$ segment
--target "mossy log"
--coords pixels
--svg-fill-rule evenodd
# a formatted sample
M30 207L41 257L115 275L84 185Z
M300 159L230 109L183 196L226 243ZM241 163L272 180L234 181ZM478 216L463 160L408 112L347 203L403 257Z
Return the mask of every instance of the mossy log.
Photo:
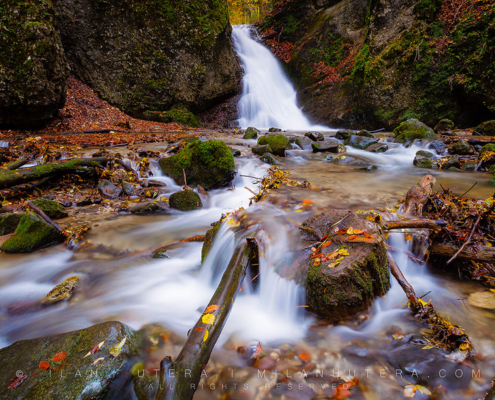
M210 301L206 311L191 330L187 341L175 361L166 356L160 363L160 388L156 395L155 400L188 400L192 399L200 380L202 371L207 364L212 351L219 337L226 322L236 296L246 274L247 269L256 257L256 243L254 239L247 239L247 241L238 246L213 296Z
M89 167L100 167L110 160L105 157L95 157L97 158L85 159L77 159L65 160L60 162L43 164L24 169L11 171L7 170L0 172L0 189L4 189L15 186L31 182L38 181L51 176L77 173Z

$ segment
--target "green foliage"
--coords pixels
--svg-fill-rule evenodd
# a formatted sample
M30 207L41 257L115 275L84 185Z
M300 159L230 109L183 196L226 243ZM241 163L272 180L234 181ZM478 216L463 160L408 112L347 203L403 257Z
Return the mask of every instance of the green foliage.
M176 108L165 112L147 111L144 113L146 118L153 121L161 122L165 123L169 123L173 122L183 124L183 125L197 128L200 127L200 123L198 119L190 112L184 108Z

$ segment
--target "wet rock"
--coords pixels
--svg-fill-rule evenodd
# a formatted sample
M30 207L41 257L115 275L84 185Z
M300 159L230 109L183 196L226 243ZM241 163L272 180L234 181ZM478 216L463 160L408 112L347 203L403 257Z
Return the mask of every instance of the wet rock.
M133 358L137 356L141 345L142 339L133 329L119 322L107 322L84 329L48 337L20 341L0 350L0 386L5 389L16 375L17 371L22 371L30 377L14 390L9 391L12 398L36 400L47 399L102 399L111 391L117 392L125 387L132 380L132 375L123 373L132 366ZM120 354L116 357L109 353L110 349L121 343L125 338ZM63 366L61 370L56 373L50 370L40 370L39 363L46 360L50 367L56 370ZM89 356L85 357L92 348L102 342L105 342L101 349ZM59 362L53 361L54 356L63 352L65 357ZM98 358L103 358L95 367L94 363Z
M159 164L163 172L171 177L180 185L184 185L183 168L186 174L188 184L192 186L201 185L204 189L208 190L226 185L232 181L236 172L234 158L232 154L225 143L221 141L215 140L214 141L202 142L198 141L191 143L177 154L167 158L163 158L159 160Z
M25 213L3 213L5 214L0 214L0 236L6 235L11 233L15 231L24 214Z
M312 145L313 153L324 152L339 153L343 153L347 152L345 146L334 140L324 140L326 141L318 142L313 142Z
M25 213L21 219L13 235L2 245L1 250L7 253L26 253L34 251L40 248L49 246L50 245L63 242L65 238L57 230L45 221L38 215L34 213Z
M495 136L495 120L490 120L492 121L488 121L484 122L477 127L476 126L476 131L482 134L482 135L491 136Z
M296 144L302 149L307 150L311 148L312 140L306 137L297 137L295 141Z
M427 151L421 150L416 153L416 154L415 158L413 162L414 165L421 168L432 168L436 166L435 157L433 153Z
M354 170L361 171L369 172L377 170L379 168L375 165L369 165L369 166L358 168L357 168Z
M281 129L273 127L269 128L268 132L272 133L275 132L281 132Z
M380 140L379 139L371 137L366 137L354 135L352 135L347 139L345 141L345 145L348 145L358 149L365 150L371 145L378 142Z
M450 154L465 155L467 155L474 154L474 150L468 142L464 140L458 140L453 143L449 146L448 150Z
M137 215L163 214L167 213L170 211L166 204L162 202L161 202L156 201L145 205L137 207L131 210L131 213Z
M479 162L476 160L466 160L461 166L461 170L468 171L475 171L477 167Z
M122 169L118 169L114 171L113 171L110 178L111 183L115 185L118 185L128 181L129 177L126 171Z
M447 149L447 145L441 141L437 140L433 141L428 145L428 148L436 151L438 155L439 154L444 154Z
M155 252L153 256L154 259L169 259L170 257L167 253L168 250L166 249L160 249L156 251Z
M323 141L324 139L324 137L322 133L318 132L308 132L303 135L308 138L312 141Z
M370 152L377 153L381 153L385 152L389 150L389 146L388 145L383 143L377 142L368 146L366 150Z
M98 190L101 195L107 198L114 199L118 198L122 191L123 190L119 187L113 184L108 180L104 180L98 183Z
M261 161L268 164L273 165L282 165L282 162L279 157L276 156L270 153L264 153L260 158Z
M207 231L205 240L202 247L201 258L201 260L202 264L205 260L213 244L213 242L221 226L221 221L219 221L214 224L212 228L211 228Z
M289 145L289 139L285 136L281 134L269 134L271 135L266 135L258 139L258 145L269 145L272 151L270 152L273 154L281 157L285 157L285 151Z
M405 143L408 141L416 139L436 139L436 135L433 129L421 122L416 119L409 119L409 120L402 122L398 127L394 129L394 133L396 138L395 141L397 143Z
M229 146L229 149L234 157L242 156L241 155L241 151L238 149L233 148Z
M64 282L59 284L54 288L42 299L41 303L44 305L51 305L59 302L65 300L69 300L72 296L79 282L79 278L75 276L67 278Z
M174 193L170 196L169 200L169 204L171 208L177 209L183 211L191 211L199 209L203 206L200 197L197 193L190 189L187 188L180 191Z
M124 194L128 196L133 194L135 191L135 186L131 184L128 182L123 182L122 185L122 187ZM148 183L149 185L149 182Z
M483 155L484 153L491 152L495 153L495 144L487 144L483 146L480 152L480 155Z
M165 187L167 186L165 182L157 180L149 179L146 181L147 185L147 186L160 187Z
M87 196L76 202L76 206L81 207L82 207L94 204L101 204L102 200L101 198L94 198L90 196Z
M147 198L153 199L158 197L160 195L160 191L157 188L153 187L147 187L149 188L145 188L142 190L142 194Z
M340 130L336 132L336 136L335 136L337 139L344 140L348 139L351 135L354 135L354 131L350 130Z
M68 217L68 214L64 207L59 203L51 200L43 199L38 199L31 202L43 211L49 218L54 219L59 219L63 218Z
M312 311L322 317L331 321L342 320L368 308L372 303L374 298L385 294L390 289L390 280L386 250L383 238L375 224L354 212L342 210L333 210L315 216L303 223L300 231L303 248L315 241L317 235L319 238L329 235L330 246L322 247L322 255L329 256L339 250L345 250L350 254L336 257L332 260L322 262L320 258L312 258L312 252L309 248L302 251L300 274L305 274L306 294L307 303ZM355 230L365 230L369 238L359 233L352 241L350 235L337 234L346 231L351 227ZM337 260L338 264L331 266Z
M357 136L368 137L373 137L373 135L369 132L365 130L361 130L356 133Z
M253 147L252 150L253 154L255 154L261 156L266 153L271 153L272 151L271 147L267 144L263 145L258 145Z
M460 168L460 160L459 156L455 155L451 157L448 160L442 164L442 169L449 169L456 168Z
M454 128L454 122L448 119L442 119L442 120L438 122L438 124L434 127L434 131L438 134L442 134L446 132L452 131Z
M257 129L253 127L248 127L245 132L243 139L256 139L260 133L261 132Z

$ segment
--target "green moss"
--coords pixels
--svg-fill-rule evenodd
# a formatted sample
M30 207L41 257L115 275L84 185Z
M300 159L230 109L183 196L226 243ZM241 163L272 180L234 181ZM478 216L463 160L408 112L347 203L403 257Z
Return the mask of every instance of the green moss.
M183 125L197 128L201 125L198 119L190 112L184 108L176 108L170 110L166 112L162 112L150 111L144 112L147 119L159 122L168 123L173 122L183 124Z
M8 253L26 253L31 252L43 247L62 242L65 238L61 234L39 216L33 213L27 213L23 215L13 235L2 245L1 250Z
M0 236L6 235L11 233L15 231L18 225L24 214L25 213L6 213L4 214L0 214Z
M477 127L476 131L484 135L491 136L495 136L495 120L491 120L493 121L488 121L484 122Z
M396 136L395 142L400 143L405 143L412 140L417 139L436 139L436 135L434 131L430 128L421 122L416 119L409 119L403 122L396 128L394 130L395 138Z
M221 226L221 221L218 221L214 226L207 231L205 240L202 247L201 257L201 261L203 264L213 244L213 242Z
M190 189L185 189L174 193L170 196L169 201L170 207L176 209L183 211L191 211L196 210L202 207L202 203L200 198L197 193Z
M232 180L235 174L235 164L233 155L225 143L221 141L213 141L203 142L198 141L191 143L177 154L168 158L163 158L159 160L159 164L165 174L170 176L179 184L184 185L183 172L184 168L188 184L195 185L200 185L207 190L224 185Z
M64 207L59 203L50 200L44 199L33 200L33 204L42 210L49 218L53 219L57 219L64 218L68 216L68 214Z
M278 156L283 157L285 156L285 151L289 145L289 140L286 136L279 134L270 134L260 137L258 140L258 145L269 145L272 153Z

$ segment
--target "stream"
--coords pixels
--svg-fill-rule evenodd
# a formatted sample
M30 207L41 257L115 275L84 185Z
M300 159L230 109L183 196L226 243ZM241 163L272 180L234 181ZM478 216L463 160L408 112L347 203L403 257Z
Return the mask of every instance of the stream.
M259 278L247 276L207 368L208 376L216 376L216 389L198 390L194 399L216 399L232 388L220 389L220 383L232 382L219 373L230 368L245 368L245 363L235 349L239 346L255 347L258 342L268 351L281 354L288 348L295 353L308 352L323 376L313 375L311 383L331 382L337 375L346 379L359 378L360 389L352 399L403 399L403 387L409 384L419 384L429 388L437 399L477 399L483 397L495 373L495 348L494 313L468 305L466 300L470 293L482 290L482 285L459 280L455 273L446 273L408 257L412 244L403 232L391 233L387 243L395 249L394 256L405 276L420 296L432 301L439 312L463 327L470 336L479 356L461 364L447 358L440 349L422 350L424 342L420 324L409 314L404 293L393 277L390 292L375 301L371 308L352 319L335 325L319 320L305 308L304 288L276 273L291 261L299 223L328 208L386 211L386 207L395 205L426 172L411 165L416 151L427 146L427 142L407 148L391 142L389 134L379 136L391 149L384 153L372 153L352 148L337 162L329 160L324 153L313 154L309 149L294 148L288 152L284 165L295 179L311 181L314 189L284 188L271 193L270 200L250 205L250 199L259 188L252 177L263 177L269 166L251 154L250 148L257 142L218 132L209 132L210 136L220 139L243 153L236 158L237 176L230 187L210 191L202 209L190 212L171 211L168 215L140 216L114 212L102 206L92 206L92 212L82 210L61 223L89 220L93 228L87 238L94 245L89 248L69 249L61 245L41 250L33 254L1 255L0 276L0 348L17 341L84 328L100 322L118 320L138 330L145 324L160 324L177 337L183 338L201 315L234 251L235 239L229 224L222 225L205 262L201 267L201 242L179 243L170 248L167 259L152 259L153 250L168 243L204 233L224 214L242 208L256 223L252 228L262 233L264 241ZM270 51L253 38L249 27L234 27L233 38L245 70L243 92L239 105L240 127L254 126L265 130L273 126L288 130L287 135L303 135L306 130L318 130L331 136L334 130L312 124L297 106L295 91ZM494 190L483 173L428 170L445 187L456 188L454 192L459 195L477 181L470 195L481 198L491 196ZM253 368L241 381L254 386L225 398L260 398L310 399L318 397L313 390L283 387L267 394L264 384ZM81 290L68 302L30 312L18 312L44 296L57 284L74 275L82 279ZM162 173L154 160L152 167L154 178L167 184L167 196L181 188ZM179 340L166 354L174 357L180 349ZM315 204L305 208L300 204L308 198ZM378 168L369 172L361 169L372 165ZM417 392L416 398L430 398ZM158 145L151 144L143 147L153 149ZM256 287L248 283L257 278ZM88 155L97 149L87 149Z

